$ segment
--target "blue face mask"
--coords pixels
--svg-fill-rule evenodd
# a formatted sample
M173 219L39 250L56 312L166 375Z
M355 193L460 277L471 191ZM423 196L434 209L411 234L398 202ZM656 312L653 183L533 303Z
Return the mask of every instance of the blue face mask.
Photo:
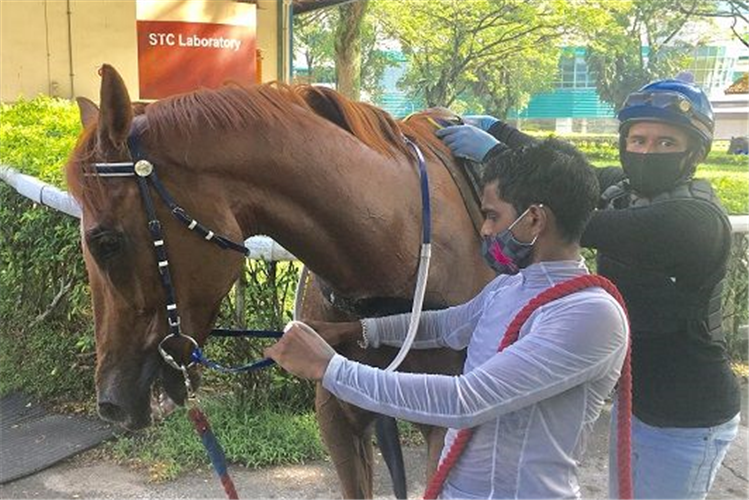
M530 206L506 229L493 236L485 237L482 244L482 254L489 266L499 274L506 274L513 275L518 273L520 269L527 267L531 260L533 248L538 236L534 237L530 243L521 243L513 236L511 229L529 212ZM541 207L544 205L537 205Z

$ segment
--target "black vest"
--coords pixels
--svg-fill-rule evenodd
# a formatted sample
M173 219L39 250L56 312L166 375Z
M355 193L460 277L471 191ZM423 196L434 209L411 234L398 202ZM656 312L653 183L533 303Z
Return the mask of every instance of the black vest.
M709 341L723 340L721 296L730 248L730 239L727 239L721 258L716 262L708 262L704 264L715 268L706 278L703 273L694 273L701 276L699 280L691 276L672 276L665 270L649 269L634 262L623 262L612 258L604 253L598 252L598 273L614 281L626 300L633 332L658 332L661 336L685 331L689 337ZM620 209L630 207L642 207L677 199L691 199L695 202L708 204L725 226L727 234L731 234L730 221L709 183L703 180L693 180L679 185L669 192L663 193L651 199L641 198L629 190L626 181L611 186L602 194L602 202L607 209Z

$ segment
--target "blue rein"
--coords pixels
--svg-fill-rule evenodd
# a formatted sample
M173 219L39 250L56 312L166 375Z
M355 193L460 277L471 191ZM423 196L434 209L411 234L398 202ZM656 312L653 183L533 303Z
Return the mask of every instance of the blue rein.
M245 365L234 367L226 367L205 357L201 348L195 347L192 352L190 359L192 363L198 363L221 372L228 373L241 373L263 368L273 365L275 362L270 358L265 358ZM211 331L209 335L217 337L242 337L265 338L280 338L284 333L280 331L264 330L239 330L218 328Z

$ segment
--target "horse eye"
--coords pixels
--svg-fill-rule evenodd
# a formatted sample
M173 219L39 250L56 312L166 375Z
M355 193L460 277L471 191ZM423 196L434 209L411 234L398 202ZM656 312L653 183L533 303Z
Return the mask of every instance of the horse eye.
M93 254L97 259L104 261L116 256L123 249L124 238L121 232L97 228L87 233L86 238L87 243Z

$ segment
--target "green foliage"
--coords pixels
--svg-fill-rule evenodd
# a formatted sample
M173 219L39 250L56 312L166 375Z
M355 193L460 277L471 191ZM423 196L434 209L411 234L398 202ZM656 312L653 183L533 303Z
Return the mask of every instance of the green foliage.
M726 284L723 297L723 311L724 315L723 324L726 335L726 343L729 355L734 361L747 361L747 343L746 332L742 333L742 329L749 323L749 272L749 238L747 234L735 234L728 272L726 278Z
M3 324L0 338L0 396L15 391L22 391L47 401L52 400L60 402L90 402L94 393L93 374L94 355L89 340L93 338L91 328L81 324L79 331L73 331L69 322L57 319L48 321L28 330L22 325Z
M0 337L0 395L21 388L27 392L46 397L81 399L92 394L93 339L85 271L79 243L78 222L68 216L37 205L16 193L4 183L0 183ZM39 97L30 101L22 100L12 106L0 105L0 163L7 164L59 186L63 184L62 167L80 129L76 108L70 102L46 97Z
M334 29L337 22L337 9L320 9L310 13L294 16L293 37L294 58L302 58L307 65L306 80L310 83L335 83L334 44Z
M335 46L336 32L342 22L339 8L329 8L316 10L306 14L294 16L294 56L304 60L308 69L295 75L295 80L310 83L336 83L336 63ZM358 42L361 47L360 83L362 92L367 94L370 101L376 101L383 91L381 80L385 69L394 64L387 56L387 52L379 49L384 37L381 27L372 16L365 16L361 24L361 30Z
M653 80L675 76L678 71L688 66L689 55L695 45L684 42L678 35L690 27L690 23L697 22L689 13L673 8L674 3L670 0L632 0L619 2L599 1L600 7L608 12L613 22L594 28L588 37L587 60L590 70L596 73L598 93L603 101L611 104L615 110L620 109L627 95ZM711 0L694 0L692 8L711 3ZM697 45L706 41L698 40Z
M61 289L70 287L72 291L64 293L71 299L66 302L67 308L60 316L69 319L78 318L88 312L88 307L83 304L85 292L81 287L85 279L82 256L80 251L77 221L64 214L39 206L15 193L8 185L0 184L0 217L2 221L0 243L0 296L7 300L0 302L0 313L5 318L11 318L18 314L35 316L42 313Z
M210 398L200 403L200 407L209 419L212 428L226 454L228 461L251 467L286 464L294 464L324 457L324 452L313 413L301 414L263 409L234 400ZM123 437L111 446L115 457L149 468L153 479L160 480L175 478L182 470L201 466L210 467L210 462L202 445L184 411L178 410L158 425L150 428L140 434Z
M64 185L62 167L73 148L81 129L78 109L69 100L40 96L30 100L20 100L12 105L0 104L0 162L8 165L60 187Z
M547 88L555 75L558 41L568 33L573 8L571 3L558 1L532 2L516 0L497 2L486 0L473 0L468 9L463 2L451 0L437 0L430 2L415 0L373 0L370 5L370 14L378 19L387 35L398 40L409 62L407 72L401 84L415 99L423 100L427 106L445 106L460 111L479 104L492 109L492 113L503 116L509 107L517 105L532 92Z
M699 166L695 177L708 179L718 193L722 203L726 209L730 214L745 214L749 212L749 201L747 198L747 192L749 192L749 179L744 171L744 174L724 170L724 166L712 165L707 164Z

